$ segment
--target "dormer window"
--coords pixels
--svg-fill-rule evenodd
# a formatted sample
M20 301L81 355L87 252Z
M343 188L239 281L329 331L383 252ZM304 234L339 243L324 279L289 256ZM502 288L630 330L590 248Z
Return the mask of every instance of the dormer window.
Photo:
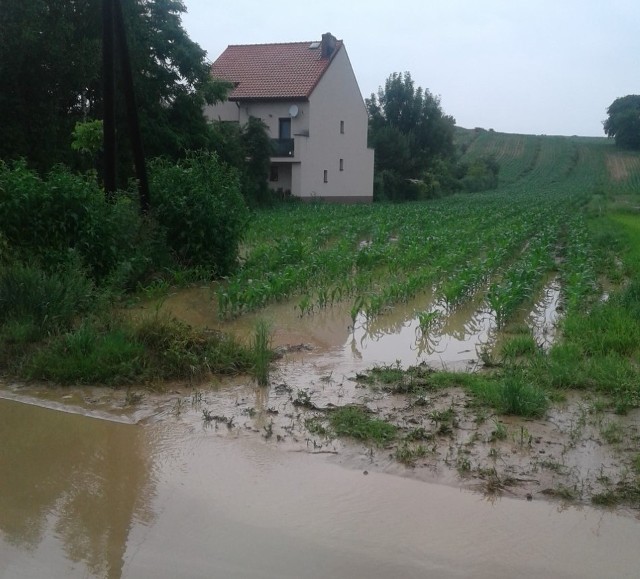
M340 134L344 134L345 130L345 125L344 120L341 120L340 123Z

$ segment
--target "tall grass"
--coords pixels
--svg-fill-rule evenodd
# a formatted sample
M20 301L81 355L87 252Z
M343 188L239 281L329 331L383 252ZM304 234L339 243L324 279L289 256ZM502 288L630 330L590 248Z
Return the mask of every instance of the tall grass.
M544 415L548 407L549 402L545 393L531 377L528 373L521 368L509 368L504 372L495 376L471 381L469 385L473 394L482 401L492 406L501 414L514 415L528 417L539 417Z
M227 335L215 332L197 331L174 319L160 316L154 316L135 323L122 319L99 320L95 319L86 321L79 327L49 341L26 362L24 372L28 378L46 380L64 384L101 384L114 385L132 383L150 383L157 380L180 379L202 379L211 373L232 374L251 371L255 357L250 349Z
M271 347L271 334L270 325L264 320L259 320L256 324L253 339L251 344L251 348L254 359L254 364L253 371L257 381L260 386L264 386L268 385L269 377L269 369L273 354Z
M17 263L0 267L0 332L6 338L16 337L21 331L27 341L34 341L43 338L49 334L70 328L77 317L96 307L98 295L76 259L72 259L52 273L47 273L37 266Z

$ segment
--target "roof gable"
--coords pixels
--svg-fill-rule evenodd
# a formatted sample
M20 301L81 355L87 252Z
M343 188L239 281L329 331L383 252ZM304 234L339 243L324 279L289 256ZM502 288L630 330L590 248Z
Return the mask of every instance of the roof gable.
M338 40L335 44L335 48L328 58L323 58L322 43L314 41L289 43L243 45L230 45L211 66L212 76L232 82L235 86L229 96L229 100L299 100L308 98L337 53L342 48L343 42Z

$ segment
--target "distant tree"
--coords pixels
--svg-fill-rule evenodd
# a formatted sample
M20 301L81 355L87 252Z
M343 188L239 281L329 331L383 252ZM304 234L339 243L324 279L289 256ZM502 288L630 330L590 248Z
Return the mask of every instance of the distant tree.
M430 91L416 86L409 72L391 74L381 88L366 101L369 117L369 144L376 149L376 171L378 183L385 183L385 198L396 199L414 196L413 191L415 187L404 185L412 180L420 179L423 173L439 159L452 159L455 152L453 141L455 119L442 111L439 97L432 95ZM407 189L407 195L394 189L398 187Z
M607 108L608 118L603 122L604 130L608 137L615 139L616 145L626 148L635 149L640 149L640 95L628 95L617 99Z

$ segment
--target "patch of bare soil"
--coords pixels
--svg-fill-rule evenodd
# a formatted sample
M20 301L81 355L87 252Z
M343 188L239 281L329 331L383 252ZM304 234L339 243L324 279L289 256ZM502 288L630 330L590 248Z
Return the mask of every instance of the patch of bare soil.
M612 180L616 182L620 182L626 180L633 173L638 161L635 156L619 154L610 154L606 156L606 163L609 174Z

